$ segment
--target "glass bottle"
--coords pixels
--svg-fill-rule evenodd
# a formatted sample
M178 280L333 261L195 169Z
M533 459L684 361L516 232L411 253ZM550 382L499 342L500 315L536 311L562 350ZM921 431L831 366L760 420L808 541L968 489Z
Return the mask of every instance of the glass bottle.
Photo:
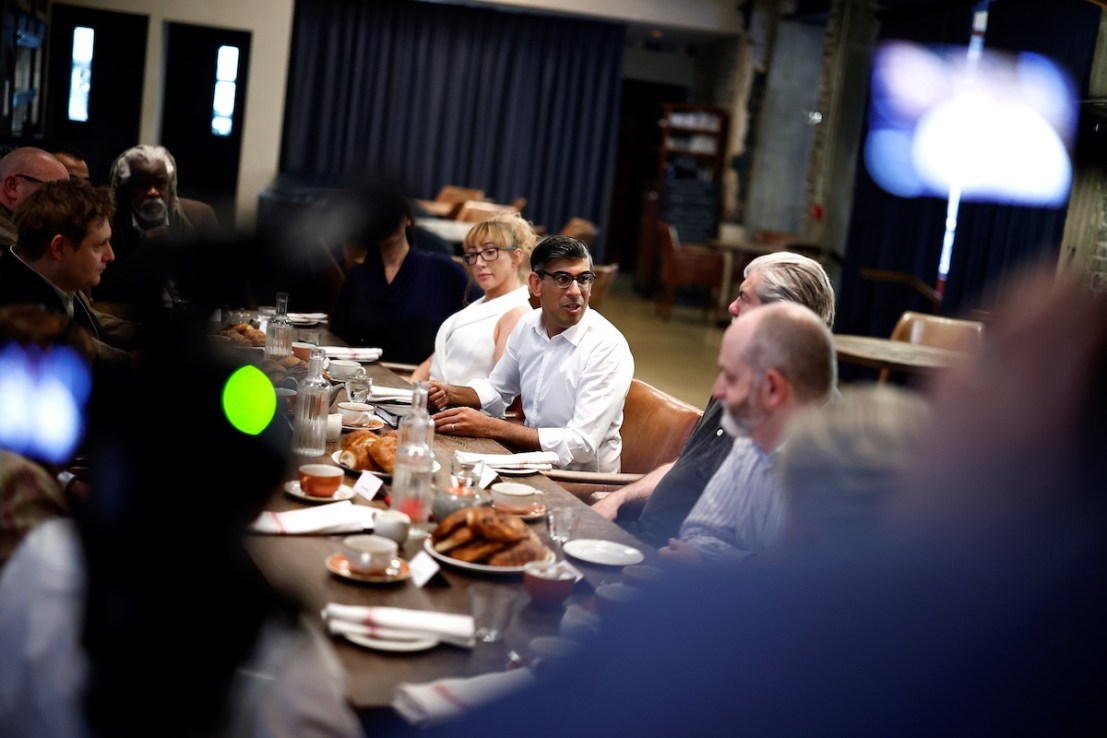
M298 384L293 427L293 453L306 456L322 456L326 449L326 430L330 397L330 384L323 376L323 367L325 356L325 349L316 346L311 352L308 373Z
M416 383L413 394L412 411L401 419L398 430L398 446L391 488L392 508L408 514L416 530L426 533L430 519L434 492L434 460L433 456L434 424L427 407L428 397L428 385L425 380Z
M287 292L278 292L276 296L276 313L268 322L266 329L265 358L279 360L291 355L291 345L293 341L294 326L287 313L289 296Z

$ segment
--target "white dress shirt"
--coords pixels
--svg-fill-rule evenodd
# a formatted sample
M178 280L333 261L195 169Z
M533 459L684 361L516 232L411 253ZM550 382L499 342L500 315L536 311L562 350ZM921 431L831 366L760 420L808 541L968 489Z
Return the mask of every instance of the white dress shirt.
M529 307L529 290L527 286L523 286L490 301L483 297L447 318L440 327L436 335L434 353L430 370L430 377L449 385L467 386L475 379L488 377L493 367L495 346L494 333L497 322L505 313L518 307Z
M734 438L731 450L705 488L703 493L681 526L679 539L694 546L706 560L732 559L738 560L775 546L784 532L785 508L775 453L766 453L747 437Z
M508 339L504 354L488 378L475 380L470 386L477 392L483 411L494 416L502 416L507 406L521 393L526 425L538 429L541 450L557 453L561 469L620 472L621 438L619 432L622 423L624 402L634 371L634 361L625 338L608 320L590 308L576 325L551 338L547 334L541 308L522 317Z

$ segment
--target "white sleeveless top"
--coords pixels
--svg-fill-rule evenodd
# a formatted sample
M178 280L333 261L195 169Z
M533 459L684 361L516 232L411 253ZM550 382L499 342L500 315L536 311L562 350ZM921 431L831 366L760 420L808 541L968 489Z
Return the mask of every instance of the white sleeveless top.
M430 370L430 378L456 386L468 386L473 379L488 377L492 370L495 345L493 334L497 322L503 314L519 306L529 307L529 288L525 285L489 302L483 297L447 318L439 328L435 341L435 349Z

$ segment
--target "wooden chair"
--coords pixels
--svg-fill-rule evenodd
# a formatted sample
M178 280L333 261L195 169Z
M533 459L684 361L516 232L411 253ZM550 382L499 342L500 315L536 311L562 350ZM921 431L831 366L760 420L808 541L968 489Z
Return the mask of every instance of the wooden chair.
M606 295L610 290L619 269L619 265L615 263L614 264L598 265L593 265L592 271L597 275L596 280L592 286L589 302L589 306L596 309L600 308Z
M914 275L899 271L870 268L861 268L862 277L869 280L880 282L887 282L905 285L913 290L930 302L934 315L940 314L942 303L942 295L935 288L930 286Z
M456 221L477 223L485 221L494 215L503 211L520 212L512 206L477 200L468 200L462 203L455 217Z
M890 339L962 352L974 352L980 349L983 341L983 323L979 321L949 318L911 311L905 311L901 316L891 334ZM888 369L883 369L877 381L884 383L890 379L892 372Z
M510 206L520 213L523 213L528 202L527 198L521 196L514 199L510 204Z
M598 234L598 227L592 222L583 218L574 217L567 222L558 233L561 235L566 235L578 239L591 249L593 246L595 238Z
M624 403L624 416L620 433L622 438L621 472L617 474L553 470L545 474L582 499L588 500L593 493L634 481L663 464L675 460L702 414L700 410L638 379L633 378Z
M665 320L669 321L677 287L700 287L708 289L711 295L704 309L708 311L714 306L716 293L721 288L725 263L723 255L716 250L700 244L681 244L675 228L664 220L656 223L660 255L660 278L661 288L657 302L657 311Z

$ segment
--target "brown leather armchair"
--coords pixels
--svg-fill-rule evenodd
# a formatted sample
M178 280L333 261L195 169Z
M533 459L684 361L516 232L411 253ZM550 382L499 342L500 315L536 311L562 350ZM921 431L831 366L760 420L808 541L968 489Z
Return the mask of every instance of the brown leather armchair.
M639 379L633 379L625 400L622 429L621 473L606 473L553 470L544 474L574 494L588 502L593 492L611 490L635 480L665 463L675 460L702 414L701 410L670 395Z
M664 220L656 223L660 255L660 277L661 289L657 303L657 311L665 320L669 320L677 287L706 287L711 294L706 306L710 310L715 304L715 294L721 288L725 264L724 257L719 251L703 245L681 243L674 227Z

